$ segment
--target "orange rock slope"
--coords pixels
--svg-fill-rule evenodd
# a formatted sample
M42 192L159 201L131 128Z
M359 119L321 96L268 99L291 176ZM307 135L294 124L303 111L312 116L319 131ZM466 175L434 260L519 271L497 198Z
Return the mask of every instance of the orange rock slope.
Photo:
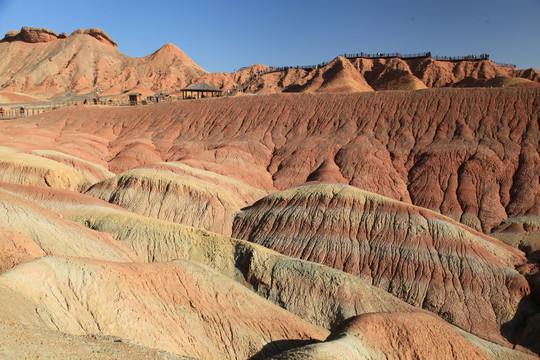
M18 121L5 121L0 132L0 141L13 147L0 153L0 165L8 171L2 176L9 181L29 183L15 177L14 158L23 158L12 150L54 150L109 168L117 173L156 162L173 161L226 176L263 190L285 189L308 181L330 181L346 184L440 212L475 229L488 233L506 228L512 223L529 232L538 228L539 195L539 157L537 149L540 138L537 119L540 100L540 89L443 89L414 92L387 92L348 94L298 94L192 101L137 108L66 108ZM58 177L49 176L51 186L81 189L87 187L88 172L77 174L77 182L62 180L69 164L64 160L51 168L58 169ZM45 174L47 170L36 162L35 155L44 154L34 151L20 171Z
M351 318L335 329L325 342L320 344L310 345L281 354L271 358L285 360L303 359L330 360L365 359L491 359L484 351L468 342L457 333L449 326L431 316L422 314L382 313L372 313Z
M73 106L18 120L2 121L0 135L0 330L9 337L4 346L10 354L29 356L10 338L17 329L29 339L42 332L51 342L69 339L110 350L106 335L140 344L125 351L165 350L173 356L234 359L259 358L325 358L330 349L334 358L431 356L431 340L441 345L441 354L498 358L528 358L525 354L500 346L535 349L538 289L533 241L539 233L539 88L505 89L435 89L349 93L284 94L194 100L135 107ZM301 85L316 88L365 85L361 77L351 84L349 75L358 64L335 63L335 82L326 83L325 75ZM500 231L499 237L520 244L528 255L485 234ZM231 238L229 234L263 243L297 259L244 240ZM419 320L429 328L429 340L416 324ZM29 45L45 45L70 38L59 38ZM362 314L396 312L367 317Z

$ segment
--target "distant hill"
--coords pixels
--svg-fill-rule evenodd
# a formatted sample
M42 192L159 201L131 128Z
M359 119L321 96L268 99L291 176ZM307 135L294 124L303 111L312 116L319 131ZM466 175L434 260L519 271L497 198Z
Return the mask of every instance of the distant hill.
M351 59L340 56L327 64L313 69L292 68L275 72L269 67L258 65L230 74L223 73L206 75L200 80L217 87L224 88L238 86L245 88L246 93L314 92L347 92L393 90L413 90L444 87L540 87L540 72L534 68L523 70L505 66L500 66L489 60L440 61L429 57L412 59L390 58L355 58Z
M140 58L130 57L118 51L116 42L104 31L96 28L77 30L70 35L56 33L47 29L24 27L19 31L9 31L0 42L0 94L5 94L4 98L13 98L12 93L20 93L48 99L61 95L79 95L95 93L96 87L102 90L102 96L114 96L131 92L137 92L147 95L162 91L178 94L180 89L194 83L205 82L220 89L263 94L290 92L360 92L386 90L414 90L444 87L540 87L540 72L534 68L521 70L508 66L500 66L487 59L444 61L434 59L429 56L414 58L388 57L337 57L330 62L310 69L295 67L277 70L265 65L254 65L233 73L207 73L174 44L166 44L153 54Z
M63 34L59 35L47 29L31 28L24 28L20 31L8 32L0 42L0 90L6 92L16 92L28 94L49 94L51 98L53 94L64 93L86 94L95 91L96 86L110 94L118 94L132 90L139 85L155 91L173 91L181 88L207 73L184 53L173 44L165 44L162 48L150 55L140 58L130 57L118 51L116 42L100 29L77 30L70 35Z

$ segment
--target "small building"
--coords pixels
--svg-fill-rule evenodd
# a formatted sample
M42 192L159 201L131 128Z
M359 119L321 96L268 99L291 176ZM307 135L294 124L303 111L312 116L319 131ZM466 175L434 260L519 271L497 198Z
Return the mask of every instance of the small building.
M205 83L199 83L186 88L181 89L183 99L196 99L210 97L217 97L221 96L222 90L216 88L212 86Z
M129 100L129 104L132 105L136 105L141 103L142 94L140 93L130 93L129 95L128 93Z

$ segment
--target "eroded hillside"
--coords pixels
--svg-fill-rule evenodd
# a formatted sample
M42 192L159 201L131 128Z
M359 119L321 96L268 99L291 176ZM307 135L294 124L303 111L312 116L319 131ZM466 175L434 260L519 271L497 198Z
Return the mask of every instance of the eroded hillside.
M5 122L0 134L3 143L19 150L55 150L107 167L117 173L158 162L176 162L217 173L267 191L287 188L310 181L343 183L440 212L475 229L488 233L511 222L517 230L534 230L538 228L539 196L539 89L441 89L416 92L383 92L366 94L298 95L251 97L182 102L141 108L96 108L74 107L47 113L33 119ZM7 149L1 154L2 179L7 181L20 171L13 168L14 158L19 156L25 163L35 159L36 151L27 160ZM24 165L25 171L50 173L54 166ZM63 160L58 166L58 178L68 170ZM81 173L80 185L68 185L85 188L86 178ZM65 187L62 183L55 184L51 176L50 186ZM34 182L43 182L34 176Z
M48 343L40 348L50 358L66 356L71 350L50 345L69 342L85 348L80 357L92 358L91 351L140 356L240 359L368 358L403 357L432 358L434 346L446 358L527 359L531 351L540 352L535 342L540 306L537 259L539 228L539 88L511 89L435 89L337 94L283 94L194 100L135 107L73 106L22 119L3 121L0 130L0 310L0 331L7 337L0 355L15 356L24 352L16 346L42 335ZM488 235L495 233L510 243L519 243L523 252ZM312 82L313 86L340 86L339 82L327 84ZM35 354L37 348L31 345L25 355Z

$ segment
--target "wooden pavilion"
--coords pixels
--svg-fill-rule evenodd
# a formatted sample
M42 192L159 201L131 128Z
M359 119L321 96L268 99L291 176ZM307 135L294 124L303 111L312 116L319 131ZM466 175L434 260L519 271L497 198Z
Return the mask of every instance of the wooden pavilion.
M212 86L205 83L199 83L186 88L181 89L183 99L196 99L208 97L217 97L221 96L222 90L216 88Z

